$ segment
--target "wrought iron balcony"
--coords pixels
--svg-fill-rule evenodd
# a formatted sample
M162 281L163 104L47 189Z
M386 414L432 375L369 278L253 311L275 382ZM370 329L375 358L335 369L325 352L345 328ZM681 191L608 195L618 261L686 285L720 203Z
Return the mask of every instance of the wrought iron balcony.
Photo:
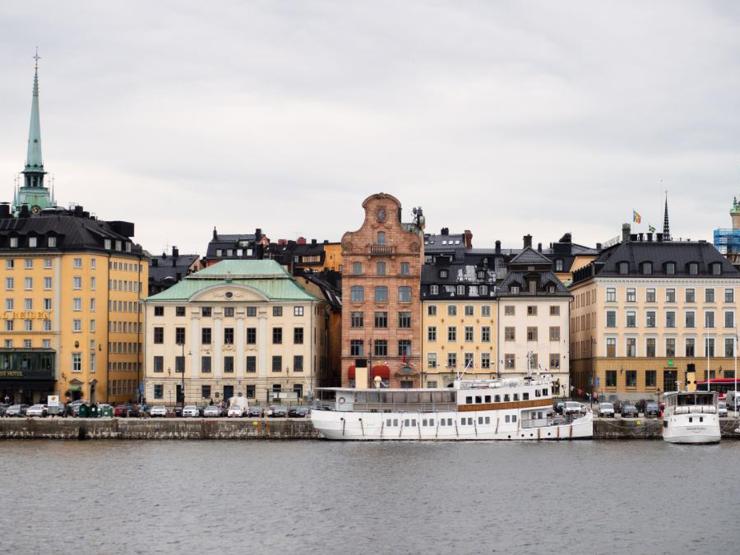
M391 256L395 255L395 246L375 244L370 246L370 256Z

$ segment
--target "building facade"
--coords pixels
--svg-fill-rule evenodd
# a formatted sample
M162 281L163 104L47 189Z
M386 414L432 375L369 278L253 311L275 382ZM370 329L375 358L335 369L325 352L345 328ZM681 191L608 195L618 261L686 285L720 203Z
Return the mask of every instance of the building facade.
M740 283L740 274L710 243L666 240L663 234L631 234L629 225L625 224L621 242L603 251L596 261L576 272L570 289L574 297L571 324L574 385L581 394L593 392L596 397L642 398L685 387L693 374L697 380L709 377L734 377L736 341L736 312Z
M80 206L67 210L54 206L52 195L45 185L38 109L38 74L37 70L35 75L28 154L25 170L25 186L16 192L13 211L7 203L0 205L0 284L3 294L3 309L0 327L0 397L19 402L46 402L47 395L56 394L62 398L114 402L136 399L142 376L142 340L143 315L140 308L148 279L148 261L141 247L133 242L134 224L119 221L107 222L94 218Z
M146 398L149 403L172 405L181 402L199 405L227 400L234 396L244 396L250 400L263 403L309 399L326 370L328 353L327 303L304 290L277 262L270 260L231 260L221 262L188 276L172 287L146 300Z
M394 196L378 192L363 201L364 221L357 231L345 233L342 239L342 385L369 386L355 382L355 368L358 363L367 364L370 381L380 380L391 387L419 387L421 383L421 322L420 277L423 258L423 217L419 208L415 223L403 223L401 204Z

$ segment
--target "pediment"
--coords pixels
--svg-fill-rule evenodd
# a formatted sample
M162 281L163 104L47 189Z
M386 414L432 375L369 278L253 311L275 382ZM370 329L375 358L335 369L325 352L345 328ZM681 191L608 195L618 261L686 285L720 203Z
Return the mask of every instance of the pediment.
M241 284L220 284L200 291L191 297L190 301L223 302L262 302L269 301L268 297L255 288Z

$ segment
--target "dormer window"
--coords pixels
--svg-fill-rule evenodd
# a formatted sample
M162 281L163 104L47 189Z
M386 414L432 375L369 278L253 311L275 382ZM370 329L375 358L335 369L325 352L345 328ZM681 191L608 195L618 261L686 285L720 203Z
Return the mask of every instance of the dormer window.
M122 250L122 243L120 240L116 240L115 245L115 250L120 251Z
M477 274L477 276L479 280L483 280L485 275L486 274L482 271L478 271Z
M221 257L222 255L222 250L220 249L216 249L216 255L217 257Z
M665 271L667 275L674 275L675 273L675 263L673 262L667 262L665 266Z
M518 285L512 285L511 288L511 292L514 294L519 294L520 290L520 286Z
M721 275L721 263L716 262L711 264L711 267L712 275Z
M652 263L650 262L643 262L642 265L642 274L645 275L651 275L652 273Z
M463 285L458 285L457 288L457 295L463 296L464 294L465 296L465 286Z
M448 270L444 269L440 269L442 270L439 270L439 275L440 279L446 279L448 276Z
M10 237L9 244L10 247L13 248L17 248L18 246L18 238L16 237Z
M126 252L130 253L132 250L132 243L130 242L126 242Z
M548 284L547 291L550 293L555 293L555 286L551 284L549 286Z
M48 237L47 242L48 247L49 247L53 248L57 246L57 238L53 236L49 236L51 237Z
M33 236L32 236L28 238L28 245L30 248L34 248L37 247L38 241L37 237Z
M537 280L531 279L533 280L529 280L529 293L531 294L535 294L537 290Z
M431 285L430 288L430 294L433 295L438 295L439 293L439 286L437 285Z
M694 262L690 262L688 266L688 271L690 275L698 275L698 263Z
M112 240L109 239L105 239L104 242L104 248L107 250L111 250L112 248Z
M562 259L557 259L555 262L555 271L558 272L563 272L564 264Z
M627 262L619 262L618 266L618 270L619 274L623 275L627 275L629 272L629 263Z

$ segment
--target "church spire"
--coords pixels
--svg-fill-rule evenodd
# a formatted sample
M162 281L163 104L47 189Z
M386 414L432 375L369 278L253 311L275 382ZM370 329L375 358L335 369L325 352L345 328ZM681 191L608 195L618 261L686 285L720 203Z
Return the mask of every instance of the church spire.
M665 201L664 215L663 236L663 240L671 240L670 231L669 218L667 198L667 192L666 190Z
M42 156L39 105L38 64L38 47L34 56L35 66L30 123L28 141L27 158L24 173L26 176L26 186L43 186L43 173L44 175Z

